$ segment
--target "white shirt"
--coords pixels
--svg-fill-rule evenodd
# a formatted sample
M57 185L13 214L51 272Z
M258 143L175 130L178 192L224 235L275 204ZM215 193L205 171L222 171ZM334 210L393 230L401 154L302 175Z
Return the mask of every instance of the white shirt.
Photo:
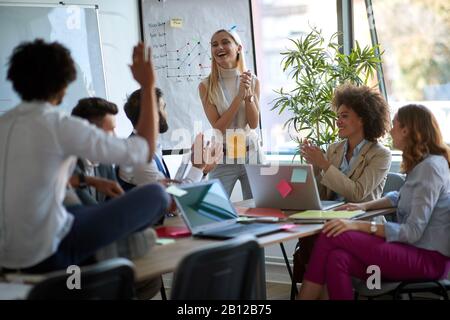
M121 166L119 170L119 177L126 182L138 186L148 184L155 183L166 178L162 172L160 172L154 160L150 162L133 168ZM188 154L183 157L183 164L187 164L187 167L183 167L184 171L185 172L177 172L175 179L180 180L184 183L191 183L201 181L203 174L202 170L193 166L190 162L190 154ZM161 146L158 144L156 157L157 156L162 160L162 153ZM181 165L178 171L180 171L182 166Z
M144 138L120 139L106 133L84 120L66 115L49 104L41 102L24 102L0 117L0 266L11 268L24 268L32 266L44 260L55 253L60 242L69 231L74 218L62 206L68 180L74 168L77 157L86 158L103 163L115 163L127 165L136 165L147 161L149 153L148 145Z
M218 114L221 116L229 109L234 98L238 95L240 80L240 71L236 68L228 69L220 68L219 66L219 93L217 97L220 100L214 101ZM250 153L246 161L253 164L263 162L263 155L259 136L256 130L249 127L247 120L245 105L244 101L242 101L238 111L236 114L227 130L239 129L243 130L247 138L246 144L248 145ZM201 81L206 89L208 88L209 82L209 76ZM225 144L226 137L216 135L216 141L221 141ZM256 84L256 77L252 74L252 89L255 90ZM224 158L224 164L228 161Z

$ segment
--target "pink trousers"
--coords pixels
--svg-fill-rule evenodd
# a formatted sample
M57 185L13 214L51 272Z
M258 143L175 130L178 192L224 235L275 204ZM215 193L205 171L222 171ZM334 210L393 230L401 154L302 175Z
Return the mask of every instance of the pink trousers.
M323 233L321 233L314 247L304 279L319 284L326 285L328 290L329 298L336 300L353 299L352 277L366 280L373 272L366 272L368 266L373 265L379 266L382 280L391 281L416 280L434 280L447 276L450 259L438 252L423 249L407 244L396 242L386 242L384 238L357 231L347 231L336 237L328 237Z

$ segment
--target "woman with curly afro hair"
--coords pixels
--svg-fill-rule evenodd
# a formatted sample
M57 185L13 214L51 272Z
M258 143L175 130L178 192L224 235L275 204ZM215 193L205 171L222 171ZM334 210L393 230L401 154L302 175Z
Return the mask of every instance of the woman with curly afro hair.
M300 293L300 299L318 299L326 285L328 294L331 299L353 299L352 276L364 280L368 277L366 271L369 266L378 266L381 278L391 281L418 280L439 280L447 277L450 267L450 149L443 141L441 132L435 118L427 108L421 105L408 105L399 109L394 119L391 134L394 147L403 152L402 171L407 174L405 184L397 191L390 192L383 198L367 202L346 204L344 208L348 210L372 210L396 207L397 221L377 224L366 221L342 220L333 220L326 223L315 245Z
M391 162L391 154L389 150L377 141L388 132L390 125L389 107L380 93L366 86L356 86L349 84L343 84L336 89L332 103L332 108L337 114L337 124L340 141L329 146L325 154L317 147L312 145L306 140L302 146L302 155L308 162L314 166L318 188L322 200L339 200L349 202L360 202L374 200L381 197ZM301 282L315 241L316 235L300 239L294 256L294 273L297 282Z

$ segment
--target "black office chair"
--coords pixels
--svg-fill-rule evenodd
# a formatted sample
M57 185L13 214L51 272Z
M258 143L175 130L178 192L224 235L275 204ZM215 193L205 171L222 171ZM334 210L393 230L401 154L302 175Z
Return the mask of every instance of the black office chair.
M399 173L390 172L387 174L387 178L383 190L382 196L384 196L389 192L394 191L398 191L403 185L405 181L405 177L404 175ZM397 221L396 216L395 214L392 214L385 216L386 221L395 222Z
M390 296L395 300L401 299L406 293L411 301L414 297L414 293L421 293L425 292L429 293L433 293L441 297L445 300L449 300L449 296L448 292L450 289L450 280L444 280L434 281L426 280L390 282L385 281L380 284L381 289L368 289L365 281L352 278L355 298L356 301L360 297L365 297L369 299L377 298L383 296ZM398 191L403 185L405 181L404 175L397 173L388 172L387 178L383 192L384 195L391 191ZM395 216L390 219L392 221L396 221Z
M387 178L383 190L383 196L389 192L394 191L398 191L403 185L405 181L405 177L404 175L399 173L390 172L387 174Z
M263 258L262 251L254 237L245 236L221 242L195 252L190 254L181 261L174 276L174 282L171 293L171 300L246 300L255 298L254 291L257 284L257 273L262 271L258 269Z
M67 280L73 275L64 271L48 274L48 278L36 284L31 290L27 298L29 300L43 300L47 299L56 300L102 300L125 299L133 299L135 295L134 292L134 272L133 265L129 260L122 258L114 258L81 268L80 279L80 289L68 289Z
M406 293L410 300L414 300L414 294L419 293L432 293L440 297L445 300L449 300L450 280L445 279L432 281L428 280L416 281L388 282L382 282L380 285L380 289L368 289L364 280L352 279L353 283L355 300L357 300L361 297L365 297L370 300L384 296L390 296L394 300L401 300Z

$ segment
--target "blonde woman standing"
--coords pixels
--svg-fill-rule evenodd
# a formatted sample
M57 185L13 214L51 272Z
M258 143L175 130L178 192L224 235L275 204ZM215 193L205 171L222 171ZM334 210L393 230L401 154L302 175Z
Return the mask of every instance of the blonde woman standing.
M222 29L215 32L211 39L211 50L212 62L210 75L199 84L199 92L205 113L212 127L222 134L224 145L224 163L218 165L216 169L210 173L210 178L219 178L230 196L237 180L241 183L243 198L248 200L252 196L245 168L243 163L255 163L260 161L260 148L258 135L254 129L258 128L259 116L259 106L260 88L258 79L247 70L244 59L242 42L238 34L233 30L226 30ZM231 149L226 147L226 137L233 137L234 132L244 136L245 146L245 162L241 158L236 159L235 155L228 154Z

